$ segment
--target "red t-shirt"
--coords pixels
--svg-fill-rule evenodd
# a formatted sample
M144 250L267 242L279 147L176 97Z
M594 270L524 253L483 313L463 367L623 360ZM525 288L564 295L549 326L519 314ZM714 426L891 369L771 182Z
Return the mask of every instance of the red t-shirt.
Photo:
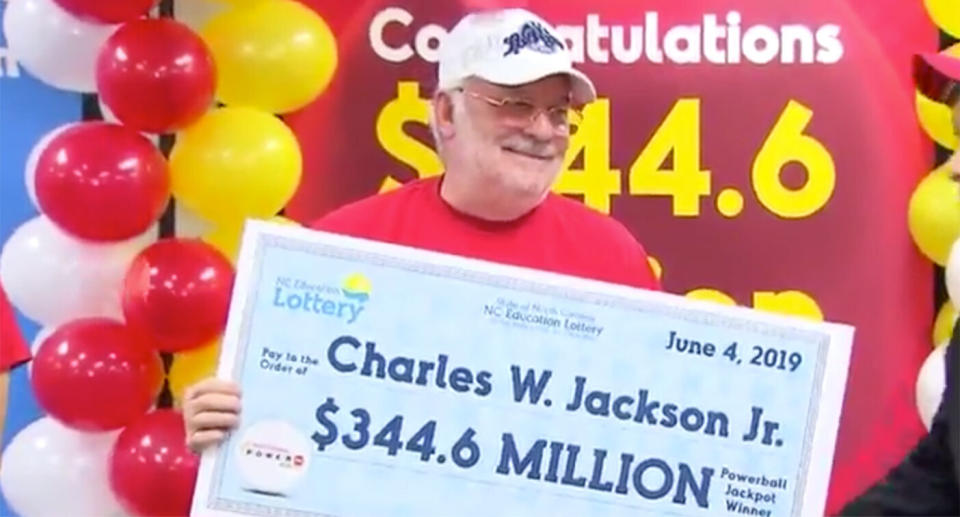
M30 350L21 333L16 322L14 310L0 284L0 373L4 372L25 361L31 357Z
M310 226L317 230L391 243L461 256L655 290L660 290L660 284L653 273L644 249L626 228L614 219L603 215L573 200L551 193L541 205L518 220L507 222L484 221L458 212L443 200L439 194L440 176L411 182L396 190L352 203L334 211Z

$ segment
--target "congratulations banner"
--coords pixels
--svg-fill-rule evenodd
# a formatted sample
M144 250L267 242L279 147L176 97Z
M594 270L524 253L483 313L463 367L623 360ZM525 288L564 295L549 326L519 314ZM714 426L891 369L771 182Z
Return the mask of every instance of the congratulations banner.
M930 347L932 270L910 240L906 220L908 198L920 178L931 169L932 148L917 126L908 62L913 51L937 49L937 33L920 2L813 0L801 3L769 0L694 2L656 1L462 1L370 0L345 4L309 1L336 30L340 61L331 87L313 106L286 118L301 139L306 169L300 192L285 213L307 222L348 201L393 188L411 179L441 173L442 166L430 143L427 100L434 91L439 42L464 12L497 5L526 6L558 26L580 65L596 82L601 98L588 107L555 189L625 223L658 262L667 291L703 299L850 323L858 328L848 393L845 401L828 509L832 511L888 471L923 433L913 396L917 372Z
M853 333L851 327L813 323L649 292L270 224L253 224L246 232L218 376L236 381L244 393L241 427L220 447L205 455L195 495L193 515L411 516L564 515L752 515L793 516L822 514Z

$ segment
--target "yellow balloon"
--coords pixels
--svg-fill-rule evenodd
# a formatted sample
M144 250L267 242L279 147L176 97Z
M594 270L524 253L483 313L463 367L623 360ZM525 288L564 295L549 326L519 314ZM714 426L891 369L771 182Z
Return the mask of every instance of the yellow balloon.
M215 375L221 348L221 343L219 339L198 348L174 354L172 363L168 377L169 387L173 396L174 402L177 406L181 405L186 390L191 386L204 379Z
M947 164L935 170L920 182L911 197L908 208L908 226L914 241L923 254L939 265L945 265L952 245L960 235L960 191L956 182L950 178L950 169Z
M300 226L300 223L292 219L282 216L275 216L268 219L268 221L274 223L282 225L291 226Z
M942 306L938 313L934 324L932 336L934 346L937 347L947 343L951 337L954 325L958 317L958 313L951 302L948 299Z
M915 94L915 106L920 124L929 137L940 145L948 149L956 149L960 142L954 130L952 110L950 106L934 101L924 96L917 90ZM960 59L960 42L941 52Z
M171 187L175 198L201 217L216 224L238 225L246 218L268 218L278 213L292 197L298 187L302 172L302 156L295 135L284 123L273 115L249 108L222 108L210 112L193 125L180 133L170 156Z
M924 2L931 19L945 32L956 38L960 38L960 3L956 0L925 0Z
M287 113L303 107L312 102L328 85L337 66L338 56L335 37L323 19L309 8L293 0L273 0L252 3L228 10L212 19L200 34L209 47L216 63L218 73L217 96L220 101L231 106L250 106L273 113Z
M210 232L202 236L202 240L213 246L222 253L235 265L237 260L242 237L243 225L235 225L225 224L216 228ZM280 216L273 216L266 221L284 225L291 225L300 226L296 221Z
M735 306L737 305L736 301L725 294L719 291L707 288L699 288L686 293L686 297L692 299L715 303L723 305Z
M202 236L202 240L217 249L235 265L236 264L242 232L242 228L234 225L223 225Z
M653 273L658 280L663 280L663 269L662 265L659 260L653 257L648 257L648 263Z
M916 90L915 95L915 105L919 121L921 126L928 136L940 145L948 149L957 149L958 139L953 127L952 110L949 106L929 99Z

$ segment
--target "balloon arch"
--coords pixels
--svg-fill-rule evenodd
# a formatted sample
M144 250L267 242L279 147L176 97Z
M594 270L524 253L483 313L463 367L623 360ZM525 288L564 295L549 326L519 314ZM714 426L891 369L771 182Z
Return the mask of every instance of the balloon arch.
M187 515L199 461L186 447L180 405L186 387L214 371L232 288L236 253L243 221L248 218L292 222L278 216L299 186L303 161L296 135L277 117L313 102L326 88L337 66L336 44L330 28L314 11L293 0L230 1L198 31L170 17L172 1L144 0L13 0L5 9L3 27L9 49L30 74L57 89L97 95L106 120L88 120L59 126L37 141L26 164L26 189L39 214L16 229L0 254L0 281L13 306L43 327L34 343L29 382L45 415L18 433L6 449L0 471L0 485L12 509L23 515ZM173 210L173 200L201 221L206 231L193 238L160 231L162 219Z

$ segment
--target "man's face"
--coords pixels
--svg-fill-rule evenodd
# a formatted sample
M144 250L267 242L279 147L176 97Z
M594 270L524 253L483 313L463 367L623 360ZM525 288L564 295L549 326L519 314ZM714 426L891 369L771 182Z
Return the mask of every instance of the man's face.
M570 136L568 116L570 89L569 79L564 76L552 76L518 87L506 87L479 80L469 80L462 89L461 112L454 115L455 136L446 143L450 150L458 154L459 174L471 174L475 183L491 189L506 199L527 203L533 200L538 202L546 194L562 167Z

